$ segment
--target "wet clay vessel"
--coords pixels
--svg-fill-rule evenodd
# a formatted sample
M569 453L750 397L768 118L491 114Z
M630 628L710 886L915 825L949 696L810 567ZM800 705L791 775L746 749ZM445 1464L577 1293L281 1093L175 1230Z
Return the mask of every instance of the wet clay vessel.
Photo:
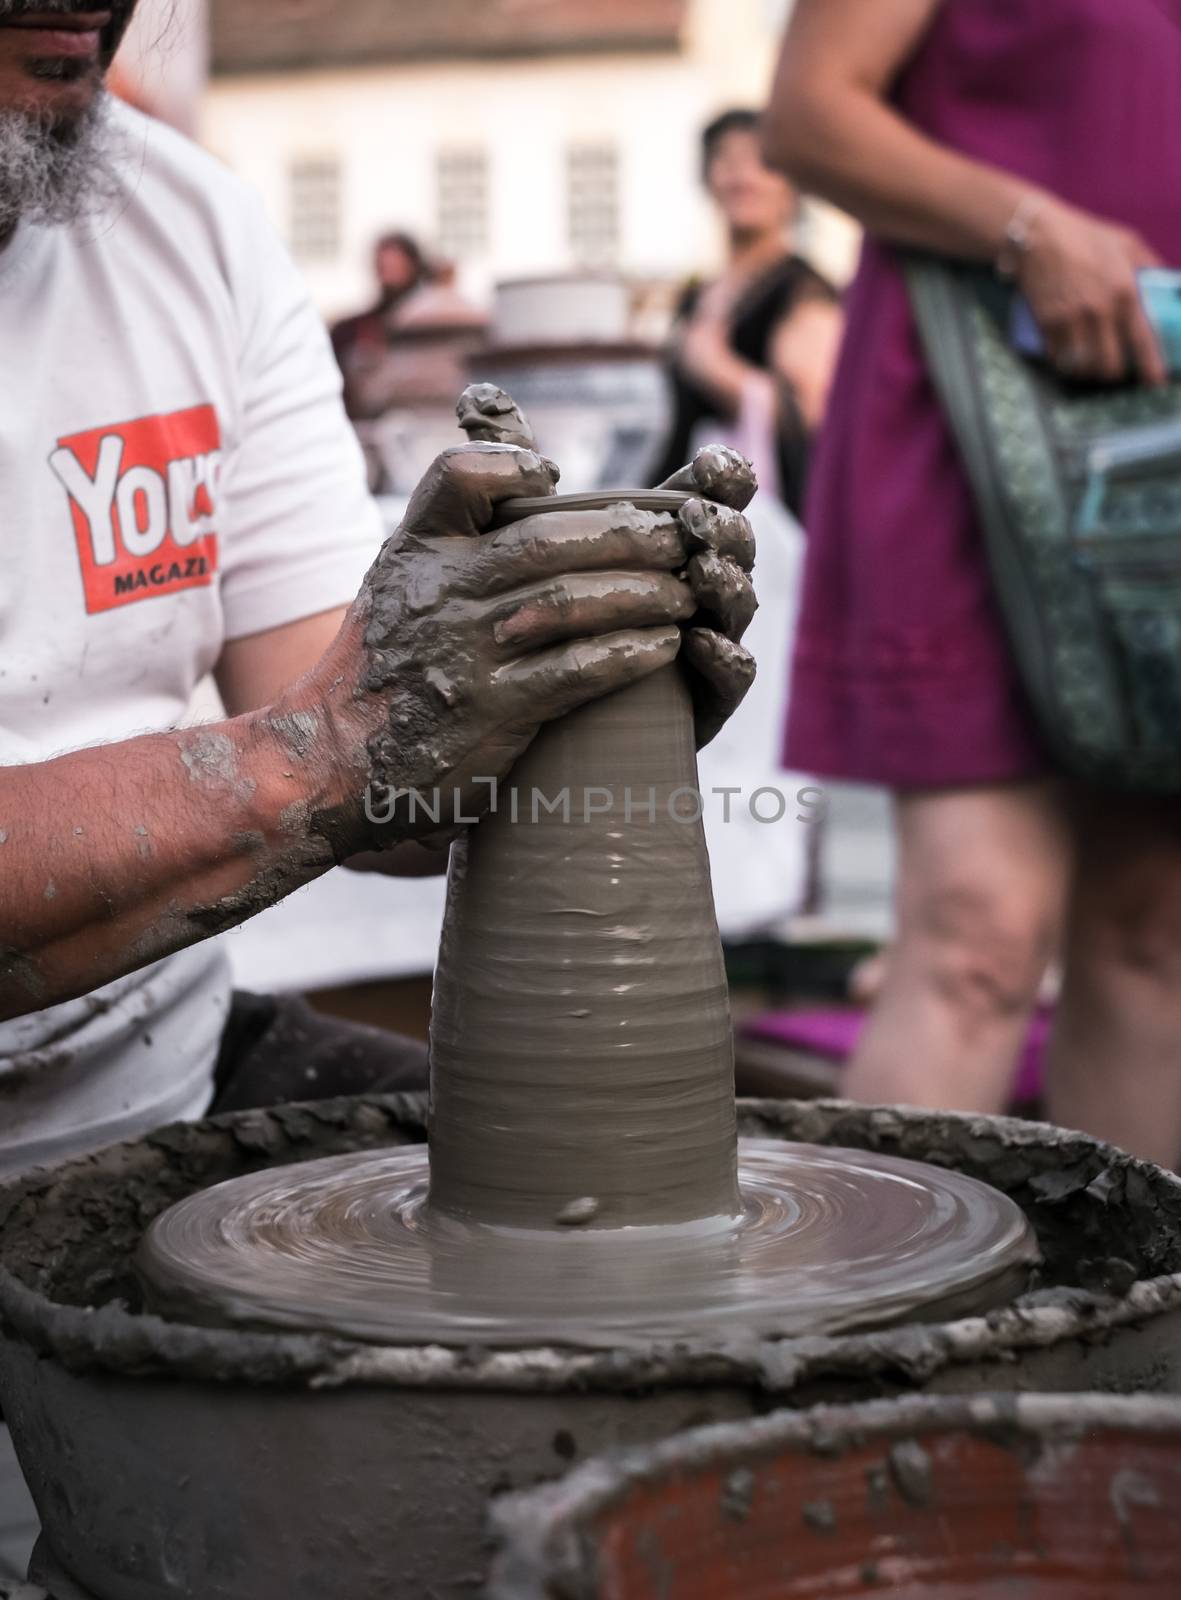
M478 1595L488 1569L487 1503L502 1492L533 1487L610 1448L654 1442L692 1425L746 1418L775 1402L800 1407L820 1400L1009 1388L1181 1391L1181 1184L1171 1176L1076 1134L999 1120L864 1109L835 1104L739 1104L740 1133L927 1161L993 1183L1020 1205L1036 1229L1044 1260L1042 1286L992 1315L846 1336L643 1342L625 1350L577 1351L543 1343L521 1350L376 1345L327 1336L189 1327L144 1314L134 1259L146 1228L173 1203L212 1184L295 1162L422 1144L426 1104L409 1096L241 1114L170 1129L0 1190L0 1398L45 1525L49 1556L88 1600L320 1600L332 1593L358 1600L457 1600Z
M1181 1400L1039 1395L965 1400L915 1398L850 1407L828 1407L696 1430L657 1446L587 1463L556 1484L500 1503L494 1515L505 1543L489 1592L490 1600L786 1600L838 1595L868 1600L884 1591L913 1600L1003 1600L1173 1600L1181 1554Z
M328 1331L379 1342L620 1347L637 1340L826 1333L990 1309L1020 1293L1038 1253L1028 1222L1005 1197L963 1174L908 1166L895 1158L754 1141L737 1145L730 1007L698 793L693 705L681 665L675 664L542 728L497 794L492 811L454 845L432 1011L430 1161L420 1152L326 1162L296 1174L264 1175L197 1196L152 1227L140 1260L150 1306L178 1321ZM500 522L612 510L644 533L687 494L617 492L508 503Z

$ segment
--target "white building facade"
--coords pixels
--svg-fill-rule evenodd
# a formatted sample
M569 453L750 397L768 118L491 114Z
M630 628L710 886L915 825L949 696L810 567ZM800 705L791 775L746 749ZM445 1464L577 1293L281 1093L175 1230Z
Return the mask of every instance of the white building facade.
M406 229L458 265L462 287L482 298L497 279L592 267L613 268L640 279L675 281L715 263L721 240L699 181L699 134L710 117L732 105L759 105L766 97L787 10L786 0L685 0L675 39L636 50L546 49L466 58L457 45L440 59L393 60L336 67L218 73L206 97L200 133L205 144L260 190L274 220L291 244L326 315L355 307L371 295L370 256L375 237L389 228ZM843 272L848 251L845 234L828 223L816 243L830 269Z

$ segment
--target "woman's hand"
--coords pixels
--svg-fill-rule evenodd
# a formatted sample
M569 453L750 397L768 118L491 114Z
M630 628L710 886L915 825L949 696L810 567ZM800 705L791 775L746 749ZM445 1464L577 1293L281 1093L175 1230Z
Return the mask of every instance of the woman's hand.
M765 379L765 375L736 354L732 347L732 318L740 287L724 277L703 291L695 308L680 333L677 348L677 361L683 373L701 388L713 395L722 414L736 414L741 404L745 387L752 377Z
M1017 279L1045 336L1048 354L1055 367L1069 378L1113 383L1125 380L1132 371L1149 386L1161 387L1169 378L1158 338L1142 306L1137 279L1138 270L1162 265L1158 256L1134 231L1106 222L1049 197L1030 223L1027 244L1020 261Z

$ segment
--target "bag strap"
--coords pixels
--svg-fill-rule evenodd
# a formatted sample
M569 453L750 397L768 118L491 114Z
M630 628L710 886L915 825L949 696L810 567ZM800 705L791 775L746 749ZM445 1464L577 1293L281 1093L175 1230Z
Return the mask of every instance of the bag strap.
M985 313L1003 328L1011 292L986 271L956 266L937 257L914 254L904 260L904 272L928 372L964 465L983 532L986 558L1012 650L1049 742L1059 745L1065 719L1047 644L1037 584L1022 546L1007 488L1009 473L998 455L998 438L983 395L978 348L978 319ZM1023 376L1019 385L1026 428L1039 435L1045 428L1034 388ZM1014 353L1013 365L1024 365Z
M905 257L904 271L927 370L954 435L970 479L979 510L992 527L994 518L1005 516L987 450L987 435L982 420L967 311L977 284L936 257L915 254Z

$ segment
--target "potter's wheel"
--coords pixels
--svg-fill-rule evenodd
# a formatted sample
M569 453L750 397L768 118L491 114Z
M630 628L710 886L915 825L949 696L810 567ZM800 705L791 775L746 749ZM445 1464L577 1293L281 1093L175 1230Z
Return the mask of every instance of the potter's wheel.
M420 1148L347 1155L251 1174L194 1194L157 1218L139 1250L139 1271L152 1309L179 1320L208 1324L326 1331L371 1342L515 1345L541 1342L610 1348L636 1341L818 1334L982 1313L1021 1294L1038 1253L1032 1232L1019 1208L999 1192L961 1173L861 1151L744 1140L738 1148L743 1214L672 1226L517 1230L466 1223L435 1211L428 1202L429 1156Z

